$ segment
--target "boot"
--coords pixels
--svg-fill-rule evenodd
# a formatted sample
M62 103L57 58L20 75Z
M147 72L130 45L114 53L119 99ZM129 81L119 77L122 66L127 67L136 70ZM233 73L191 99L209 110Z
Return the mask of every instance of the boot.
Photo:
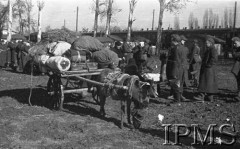
M181 94L180 97L181 101L184 102L189 102L190 100L186 98Z
M173 99L180 102L181 100L181 94L179 93L175 93L173 97L175 98Z
M237 96L234 98L239 101L240 101L240 91L239 91Z
M213 95L207 95L207 100L211 102L213 102Z
M195 100L200 101L204 101L205 95L206 94L200 93L200 95L194 97Z

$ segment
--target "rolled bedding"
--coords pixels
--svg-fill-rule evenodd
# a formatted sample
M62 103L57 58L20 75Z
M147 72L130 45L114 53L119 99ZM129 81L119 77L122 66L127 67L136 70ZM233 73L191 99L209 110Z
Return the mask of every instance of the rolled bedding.
M54 56L49 58L48 58L46 62L45 63L45 64L49 69L59 71L66 71L70 69L70 67L71 63L69 59L61 56Z

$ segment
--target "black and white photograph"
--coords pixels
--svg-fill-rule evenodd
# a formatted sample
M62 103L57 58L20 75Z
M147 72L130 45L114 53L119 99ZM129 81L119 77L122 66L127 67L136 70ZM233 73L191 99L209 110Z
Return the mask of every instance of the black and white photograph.
M235 0L0 0L0 149L240 149L240 0Z

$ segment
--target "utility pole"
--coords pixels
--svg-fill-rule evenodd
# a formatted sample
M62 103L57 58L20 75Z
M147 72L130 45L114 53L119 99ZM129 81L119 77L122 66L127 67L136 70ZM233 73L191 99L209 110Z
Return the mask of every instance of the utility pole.
M154 30L154 21L155 9L153 9L153 13L152 26L152 30Z
M65 24L66 26L65 20L64 18L64 28L66 28L66 27Z
M78 6L77 8L76 21L76 32L78 32Z
M234 15L234 19L233 28L233 36L235 36L235 31L236 23L236 19L237 5L237 1L235 1Z

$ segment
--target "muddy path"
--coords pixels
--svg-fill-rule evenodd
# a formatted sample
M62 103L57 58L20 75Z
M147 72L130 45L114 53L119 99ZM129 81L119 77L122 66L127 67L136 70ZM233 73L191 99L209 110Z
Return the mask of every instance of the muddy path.
M217 149L221 148L240 149L239 133L240 129L240 102L236 101L232 98L235 94L236 88L236 82L230 71L231 66L222 62L218 69L218 74L220 93L215 98L214 102L207 102L201 103L192 101L179 103L165 100L169 93L168 87L162 89L161 98L151 99L148 109L146 111L146 116L139 131L125 127L124 129L119 129L120 121L120 103L109 98L107 101L106 109L107 117L101 117L99 114L99 106L95 103L90 94L84 93L83 97L77 94L67 95L63 111L55 111L50 108L48 104L50 99L46 92L47 76L35 76L32 78L34 86L31 99L33 106L28 105L29 90L31 77L29 75L14 73L8 70L0 70L0 148L22 148L26 149L31 148L49 149L88 148L119 148L126 149L159 148L164 149L193 148L212 148ZM189 126L192 124L199 124L205 136L209 124L217 124L215 131L214 137L222 136L218 130L219 126L223 124L233 124L236 130L237 140L235 144L231 146L209 145L196 145L190 146L193 141L193 136L192 132L189 136L180 138L181 145L162 145L165 141L165 130L157 120L158 113L164 115L164 124L185 124ZM175 133L171 127L169 135L170 144L175 142ZM192 99L194 90L190 89L186 89L184 94L190 99ZM185 130L180 130L183 134Z

